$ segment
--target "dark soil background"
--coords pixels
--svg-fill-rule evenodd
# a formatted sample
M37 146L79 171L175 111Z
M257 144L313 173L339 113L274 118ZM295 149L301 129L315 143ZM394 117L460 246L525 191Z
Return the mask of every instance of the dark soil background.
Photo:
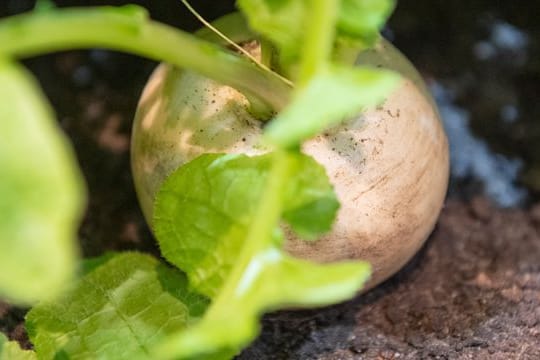
M448 199L436 230L420 253L401 272L381 286L347 303L320 310L284 312L267 315L263 322L262 336L238 357L243 360L284 359L540 359L540 103L537 99L540 89L540 2L484 1L401 0L385 33L419 68L438 101L450 139L452 154L452 180ZM24 61L38 79L56 110L60 123L72 139L87 180L90 196L88 211L80 232L82 249L86 256L98 255L107 250L137 249L158 254L137 204L129 170L129 147L130 127L139 94L155 63L127 55L99 50L65 52ZM199 26L177 0L157 1L134 1L147 7L154 18L191 30ZM28 347L23 322L24 311L0 302L0 330ZM210 20L232 9L233 1L191 1ZM2 0L0 4L0 17L31 9L33 1ZM56 1L60 6L79 5L122 4L126 1Z

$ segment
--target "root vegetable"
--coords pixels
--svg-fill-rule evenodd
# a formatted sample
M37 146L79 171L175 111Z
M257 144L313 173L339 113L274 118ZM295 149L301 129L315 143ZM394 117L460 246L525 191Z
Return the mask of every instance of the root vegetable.
M377 108L369 109L356 118L310 140L303 145L303 151L324 165L341 203L337 219L331 232L315 242L304 242L287 231L286 250L297 256L323 262L345 259L360 259L369 261L373 267L373 275L366 289L375 286L399 270L420 248L434 227L446 193L448 177L448 145L437 110L421 79L410 63L391 45L383 40L375 48L359 55L357 63L384 67L400 72L404 78L398 88ZM259 145L263 124L250 115L246 98L237 91L191 72L181 70L161 64L152 76L141 98L134 124L132 142L132 167L137 191L146 219L151 220L153 199L163 180L179 166L204 153L214 152L259 154L269 150Z

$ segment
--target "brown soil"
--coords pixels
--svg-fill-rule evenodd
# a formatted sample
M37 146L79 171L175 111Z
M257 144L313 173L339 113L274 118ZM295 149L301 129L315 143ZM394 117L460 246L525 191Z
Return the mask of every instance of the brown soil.
M483 197L464 198L465 191L458 191L447 203L436 230L424 248L402 272L381 286L347 303L325 309L275 313L264 318L261 338L240 355L239 359L503 359L540 359L540 203L525 210L520 209L500 210ZM81 229L81 245L85 256L97 255L108 250L137 249L157 254L157 250L144 222L136 201L129 168L129 140L130 126L139 93L154 64L134 57L114 53L78 51L43 57L26 62L39 79L56 110L61 124L73 140L89 189L88 211ZM453 45L447 34L428 31L446 18L442 10L422 16L404 6L393 28L406 51L428 75L455 76L447 67L450 49L440 47ZM0 330L29 348L23 324L24 311L0 302ZM509 154L513 149L527 159L536 157L539 148L513 147L513 143L524 139L516 135L502 148ZM9 1L0 5L0 15L25 9L29 1ZM458 51L466 35L455 39L453 49ZM420 45L414 37L419 34L426 35ZM535 132L521 131L522 137L533 136ZM162 10L159 14L166 18L170 12ZM462 9L447 8L458 15ZM458 20L466 25L467 15ZM538 107L531 108L530 119ZM470 69L462 71L470 78ZM470 98L465 91L462 98Z
M378 288L350 302L322 310L297 312L285 312L266 316L264 323L263 334L259 340L242 354L241 359L463 359L540 359L540 205L529 213L521 210L497 210L484 199L476 198L469 203L453 200L448 201L435 232L424 248L408 266L396 276Z

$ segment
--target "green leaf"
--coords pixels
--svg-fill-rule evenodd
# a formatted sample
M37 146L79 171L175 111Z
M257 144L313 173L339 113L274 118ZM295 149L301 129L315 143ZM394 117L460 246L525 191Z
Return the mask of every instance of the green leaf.
M52 112L32 77L20 65L0 58L0 98L2 102L0 109L0 295L18 303L32 303L38 300L51 298L59 293L74 275L77 256L76 235L85 201L85 192L82 177L70 145L64 137L53 117Z
M369 46L378 38L380 29L381 29L394 8L395 4L395 0L342 0L338 20L337 29L340 36L361 41Z
M209 154L200 157L181 167L164 182L156 198L154 213L154 231L162 252L166 259L187 273L191 283L198 291L211 297L215 297L234 263L243 244L247 229L251 222L265 186L271 164L271 155L256 156ZM301 235L311 239L329 230L339 205L323 168L309 157L299 154L290 155L296 174L290 180L286 192L285 220Z
M334 192L333 188L328 179L325 169L312 158L308 156L298 154L294 156L289 155L289 160L294 170L294 176L290 178L285 191L285 202L282 217L299 236L307 240L314 240L321 235L331 230L332 225L339 207L339 203Z
M259 330L258 319L264 311L285 306L320 306L343 300L354 295L370 274L369 265L359 262L348 262L326 265L317 265L307 261L291 258L280 249L283 237L277 226L279 214L287 214L292 227L314 235L321 227L318 222L327 222L334 217L337 206L324 170L311 158L295 152L281 152L252 157L241 155L204 155L181 167L167 179L158 194L155 209L155 233L166 257L187 272L192 285L203 290L212 297L213 301L201 322L188 330L172 334L156 346L153 356L160 359L190 358L194 356L205 358L235 354L257 336Z
M171 335L156 348L156 358L164 359L189 358L195 355L208 356L226 350L236 349L237 352L257 337L259 330L259 318L264 311L285 307L297 306L306 307L321 306L345 300L353 296L369 277L370 267L367 263L357 262L348 262L326 265L317 265L307 261L291 258L278 249L272 247L256 254L246 267L243 277L235 284L233 296L216 300L202 321L187 331Z
M103 359L151 359L148 349L166 335L177 331L196 321L206 308L207 302L204 298L188 290L185 275L166 266L151 256L135 253L123 253L117 255L96 259L87 268L88 272L67 294L57 301L37 304L27 315L26 324L30 337L40 358L48 359L59 358Z
M33 351L27 350L22 350L17 342L13 341L9 341L4 334L0 333L0 360L33 360L37 359L36 355Z
M56 8L56 4L51 0L36 0L36 2L34 6L34 11L38 12L42 12L54 10Z
M306 14L306 4L305 0L238 0L237 5L246 16L250 27L251 28L271 41L280 49L285 62L289 62L297 57L300 51L299 46L303 37L304 21Z
M277 116L265 129L265 136L271 142L284 148L297 147L302 141L311 137L354 116L358 116L362 109L379 104L398 83L399 76L393 72L365 67L350 68L342 66L333 66L324 71L317 73L305 87L302 91L297 93L294 101Z
M271 41L280 49L280 53L286 65L297 60L307 36L306 31L311 15L310 10L314 4L307 0L237 0L237 5L246 17L251 28ZM380 30L384 25L395 6L395 0L341 0L336 24L335 33L337 39L343 39L352 40L366 46L370 46L378 38Z

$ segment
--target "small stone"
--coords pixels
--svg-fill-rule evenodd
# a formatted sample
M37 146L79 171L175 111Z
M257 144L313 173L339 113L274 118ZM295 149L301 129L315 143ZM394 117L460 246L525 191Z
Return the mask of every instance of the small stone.
M479 272L474 279L472 283L478 287L486 289L490 289L494 287L493 283L490 277L484 272Z

